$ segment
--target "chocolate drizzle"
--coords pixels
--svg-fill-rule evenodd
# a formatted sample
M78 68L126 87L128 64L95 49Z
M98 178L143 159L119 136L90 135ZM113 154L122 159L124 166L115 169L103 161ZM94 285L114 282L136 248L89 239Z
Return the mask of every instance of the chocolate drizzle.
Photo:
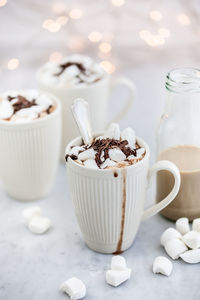
M85 148L85 150L93 148L96 153L95 156L95 161L98 167L100 168L101 164L108 158L109 158L109 150L116 148L120 149L125 155L127 160L129 155L137 156L137 152L135 151L139 148L133 149L131 149L128 145L128 141L126 140L119 141L121 140L107 138L103 139L98 139L94 139L91 145L83 147ZM69 157L73 160L76 160L75 155L72 154L72 155L67 154L65 157L66 161L67 161ZM79 153L85 151L83 150L81 150Z
M133 150L128 146L128 141L126 140L120 141L120 140L105 138L107 139L98 139L94 141L93 142L90 147L97 151L95 155L95 160L98 167L100 168L100 166L108 157L109 159L109 150L116 148L118 148L125 154L126 158L131 155L137 156L136 149L133 149ZM104 159L103 161L102 158L102 153L104 153L103 157Z
M9 96L8 99L10 101L16 98L17 99L19 100L16 103L12 104L14 110L14 114L15 113L20 110L25 108L29 108L33 106L37 105L35 101L35 99L34 99L31 101L28 100L24 97L20 95L16 96L18 97L14 97L14 98Z
M66 69L69 67L74 66L76 66L82 74L86 74L86 70L84 66L83 65L83 64L75 62L69 62L61 64L59 66L61 70L59 72L54 74L56 76L60 76L65 70Z

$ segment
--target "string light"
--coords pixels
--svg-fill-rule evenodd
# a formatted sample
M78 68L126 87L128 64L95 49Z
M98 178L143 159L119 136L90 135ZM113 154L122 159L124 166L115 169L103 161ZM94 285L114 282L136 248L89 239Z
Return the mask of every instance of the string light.
M63 55L62 53L58 52L54 52L52 53L51 53L49 57L49 61L58 62L62 59Z
M71 51L82 51L84 48L84 43L83 39L77 36L78 37L73 36L75 37L71 37L71 39L69 41L68 46Z
M146 30L143 30L139 32L139 34L140 38L144 40L148 39L151 35L151 33L150 32Z
M7 66L9 70L15 70L19 65L19 60L17 58L13 58L9 60Z
M159 35L163 37L164 38L168 38L170 35L170 31L166 28L163 27L163 28L158 29L158 31Z
M150 12L150 16L152 20L153 19L155 21L160 21L163 17L160 11L156 10L154 10Z
M61 24L56 21L55 21L51 19L48 19L44 21L42 25L43 28L46 29L51 32L58 32L60 30L61 26Z
M66 9L66 7L64 3L62 2L55 2L52 7L52 11L57 14L62 14Z
M190 24L190 20L188 16L182 13L180 14L179 15L178 13L177 18L180 24L185 25L189 25Z
M0 7L2 7L6 5L7 4L7 0L0 0Z
M105 61L107 60L103 61L100 63L100 66L109 74L113 73L115 70L116 69L114 65L109 61Z
M77 19L81 18L83 13L82 12L80 9L73 9L69 12L69 16L73 19Z
M92 42L96 43L100 41L102 37L102 34L99 32L92 32L88 35L88 39Z
M100 51L104 53L107 53L111 51L112 47L110 43L104 42L100 44L99 47Z
M112 0L112 4L115 6L119 7L124 5L125 1L123 0Z
M68 21L68 17L66 16L59 16L56 20L57 23L61 25L65 25Z

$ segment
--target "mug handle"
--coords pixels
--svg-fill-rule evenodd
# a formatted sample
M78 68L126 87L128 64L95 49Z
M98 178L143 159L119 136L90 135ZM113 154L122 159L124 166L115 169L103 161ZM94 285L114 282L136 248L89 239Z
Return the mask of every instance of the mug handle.
M122 110L109 122L109 124L115 122L119 122L130 109L133 103L133 101L136 95L136 88L133 82L127 78L125 77L119 77L115 79L111 82L112 88L111 94L113 90L119 86L124 86L128 89L129 93L129 95Z
M175 180L173 188L171 191L163 200L149 208L145 210L142 217L142 221L147 219L147 218L151 217L159 212L172 202L173 199L175 198L179 191L181 181L179 169L177 168L175 164L169 161L165 160L161 160L161 161L156 162L153 166L149 171L148 176L148 181L150 184L152 176L156 173L161 170L166 170L170 172L171 172L174 177Z

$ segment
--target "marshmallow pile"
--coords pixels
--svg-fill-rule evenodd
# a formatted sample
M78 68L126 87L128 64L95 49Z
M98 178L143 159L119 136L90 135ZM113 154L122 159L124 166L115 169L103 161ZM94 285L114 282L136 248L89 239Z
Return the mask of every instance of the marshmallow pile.
M123 256L117 255L118 256L113 256L111 262L111 269L106 271L106 282L110 285L116 287L118 286L129 279L131 274L131 269L127 268L125 259ZM73 277L63 282L60 288L60 290L64 292L69 295L70 299L79 300L77 299L82 299L86 294L86 287L84 283L79 279L75 277Z
M52 99L47 95L43 93L36 90L17 90L15 91L8 91L2 94L0 98L0 120L5 120L15 122L24 122L36 119L41 118L52 112L54 109L54 104Z
M108 284L113 286L116 287L118 286L129 279L130 279L131 273L131 269L126 267L126 261L124 257L119 255L115 256L113 256L111 262L111 269L106 271L106 281Z
M144 157L145 153L145 149L140 147L137 143L135 133L133 129L129 127L125 129L121 132L118 123L112 123L105 132L103 136L99 136L93 139L92 144L88 145L75 146L71 148L69 153L66 153L66 160L67 162L69 157L74 160L78 163L88 168L95 169L106 169L118 167L119 168L127 166L134 164L139 161Z
M23 217L24 223L32 233L37 234L42 234L46 232L51 226L51 222L49 218L45 217L42 216L42 212L40 207L36 206L32 207L30 207L24 210L23 213Z
M173 260L180 258L188 263L200 263L200 218L194 219L192 225L192 230L190 230L189 219L184 217L176 220L176 229L172 228L169 228L164 231L161 237L160 241L166 252Z
M46 85L52 85L57 87L84 86L94 83L100 80L105 76L105 72L101 66L97 63L93 61L90 57L78 54L73 54L73 55L63 58L59 63L55 62L49 62L42 67L39 72L39 80Z

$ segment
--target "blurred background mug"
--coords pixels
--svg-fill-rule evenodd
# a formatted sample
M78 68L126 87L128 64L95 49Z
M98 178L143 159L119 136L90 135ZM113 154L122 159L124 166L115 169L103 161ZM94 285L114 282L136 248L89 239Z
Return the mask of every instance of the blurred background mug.
M87 85L81 86L67 86L57 87L50 84L45 83L42 79L43 75L42 73L43 67L37 72L37 80L38 88L53 94L59 99L61 100L62 114L62 132L61 155L61 160L64 161L64 157L65 147L73 138L79 135L78 131L71 112L71 107L72 103L75 98L84 98L89 104L90 109L91 113L91 117L92 127L94 131L100 131L104 130L107 125L107 121L108 107L109 102L112 91L119 86L124 86L129 90L129 95L127 99L122 99L124 107L120 111L117 116L115 116L112 122L118 122L129 110L132 105L136 90L135 85L130 80L125 77L113 78L107 74L102 78L96 82Z
M52 187L54 181L59 160L61 133L61 112L60 103L54 96L48 95L55 105L55 110L44 117L35 120L31 120L20 122L8 121L0 120L0 139L1 143L0 152L0 178L7 193L12 197L21 200L31 200L38 199L47 195Z

